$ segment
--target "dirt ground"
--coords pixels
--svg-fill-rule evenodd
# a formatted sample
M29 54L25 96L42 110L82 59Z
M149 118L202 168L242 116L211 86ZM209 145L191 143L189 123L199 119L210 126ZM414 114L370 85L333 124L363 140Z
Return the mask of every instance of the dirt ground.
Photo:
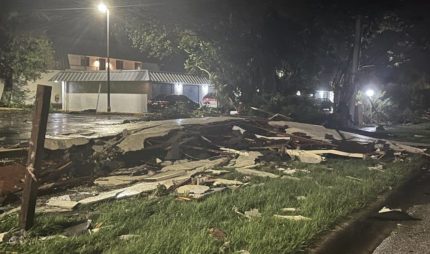
M5 166L2 166L0 172L0 200L9 193L14 192L18 189L22 189L22 181L24 177L25 169L26 168L22 165L17 163L13 163Z

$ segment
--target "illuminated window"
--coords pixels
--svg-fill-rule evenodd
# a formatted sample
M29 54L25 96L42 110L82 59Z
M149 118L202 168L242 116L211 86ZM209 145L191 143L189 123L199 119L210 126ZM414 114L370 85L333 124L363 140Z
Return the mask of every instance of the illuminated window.
M100 58L99 61L99 70L106 70L106 59Z
M119 60L116 60L116 69L121 70L123 70L123 61Z

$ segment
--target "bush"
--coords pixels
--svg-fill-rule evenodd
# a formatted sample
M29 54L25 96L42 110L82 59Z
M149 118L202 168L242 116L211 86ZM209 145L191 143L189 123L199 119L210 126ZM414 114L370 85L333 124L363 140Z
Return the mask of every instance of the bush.
M253 105L250 105L271 113L280 113L287 116L291 117L295 121L311 123L320 124L325 121L326 116L316 102L312 97L289 95L285 96L278 93L274 95L267 94L256 97L254 101ZM255 114L256 113L249 110L247 112L251 114Z

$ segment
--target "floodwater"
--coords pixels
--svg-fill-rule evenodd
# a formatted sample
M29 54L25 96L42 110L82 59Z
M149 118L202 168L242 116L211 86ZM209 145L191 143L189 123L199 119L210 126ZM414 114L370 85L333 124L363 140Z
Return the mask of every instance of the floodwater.
M134 120L139 119L135 116L127 115L122 115L102 114L98 115L94 114L77 114L55 113L51 113L48 118L47 135L69 134L86 130L90 131L91 129L102 126L120 124L124 122L124 120ZM30 112L18 111L0 111L0 145L12 145L28 141L31 135L32 115Z

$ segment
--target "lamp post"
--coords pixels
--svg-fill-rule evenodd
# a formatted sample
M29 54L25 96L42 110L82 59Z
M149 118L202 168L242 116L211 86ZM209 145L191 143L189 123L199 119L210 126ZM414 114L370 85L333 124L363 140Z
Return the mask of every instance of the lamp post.
M109 30L110 12L108 8L104 3L100 3L98 6L98 10L103 13L106 13L107 25L106 47L107 49L107 112L111 112L110 97L110 52L109 40L110 34Z

